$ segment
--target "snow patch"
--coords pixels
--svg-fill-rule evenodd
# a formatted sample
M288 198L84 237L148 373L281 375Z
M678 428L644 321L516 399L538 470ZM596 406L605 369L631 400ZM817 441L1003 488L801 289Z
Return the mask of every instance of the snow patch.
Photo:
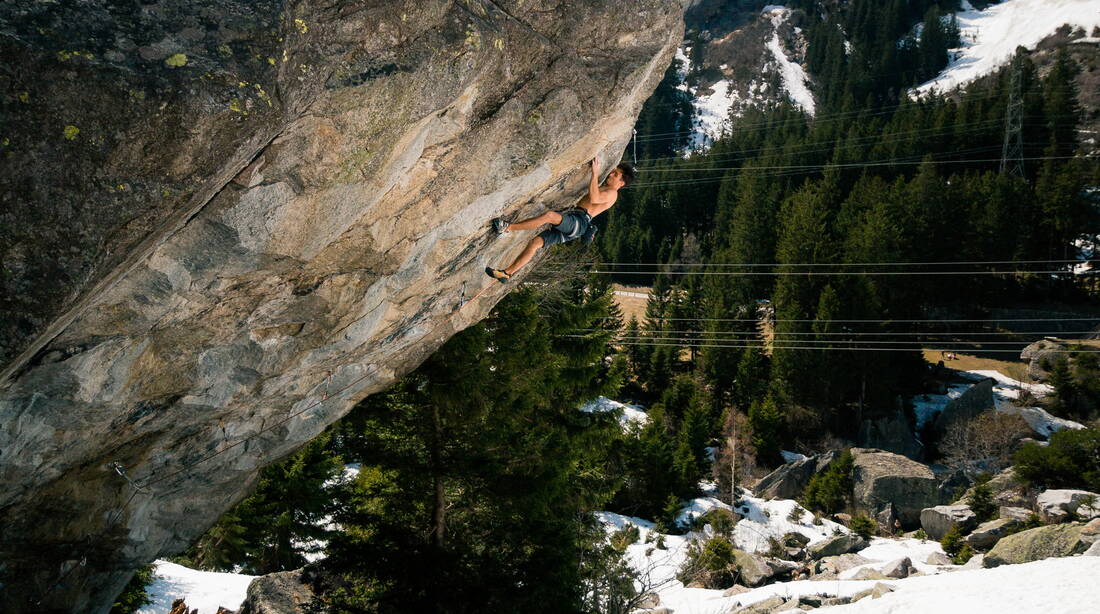
M1083 27L1087 33L1100 24L1100 11L1095 0L1008 0L979 11L968 3L963 4L963 10L956 14L962 47L952 51L953 59L937 77L911 90L913 95L949 91L993 72L1010 61L1017 46L1033 47L1064 24Z
M162 560L155 561L154 580L147 590L152 602L137 610L137 614L167 614L171 609L173 600L183 598L190 609L198 610L198 614L215 614L220 606L232 610L237 610L246 597L248 586L256 576L240 574L198 571L177 564Z
M640 406L627 404L612 400L602 396L580 408L580 411L587 413L602 413L621 412L619 420L621 425L624 430L632 424L644 425L647 421L648 417L644 409Z
M776 61L781 75L783 88L793 102L811 116L815 114L815 103L808 86L808 76L802 66L789 60L783 50L779 40L778 29L787 19L790 11L782 6L770 5L762 11L770 17L775 30L766 45Z

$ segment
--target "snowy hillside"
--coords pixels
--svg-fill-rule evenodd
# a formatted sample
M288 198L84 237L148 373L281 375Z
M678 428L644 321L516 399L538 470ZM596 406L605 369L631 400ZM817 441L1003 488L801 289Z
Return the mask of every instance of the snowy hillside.
M963 10L957 16L963 47L954 51L954 58L939 76L913 89L914 95L934 91L945 92L991 73L1009 62L1017 46L1031 48L1065 24L1084 29L1086 35L1091 35L1094 28L1100 27L1100 3L1095 0L1009 0L978 11L966 0L962 1Z

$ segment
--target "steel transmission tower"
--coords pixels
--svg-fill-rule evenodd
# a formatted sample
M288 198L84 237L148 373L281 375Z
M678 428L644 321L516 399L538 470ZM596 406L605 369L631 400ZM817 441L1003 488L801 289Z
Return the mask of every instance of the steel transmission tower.
M1022 87L1022 63L1019 53L1013 60L1011 66L1009 98L1005 118L1005 130L1000 168L1001 173L1007 172L1019 177L1024 177L1022 130L1024 106Z

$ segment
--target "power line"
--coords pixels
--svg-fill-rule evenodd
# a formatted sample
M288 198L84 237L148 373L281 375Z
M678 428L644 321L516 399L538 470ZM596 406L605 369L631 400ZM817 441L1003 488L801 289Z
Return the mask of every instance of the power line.
M924 340L915 340L911 341L901 340L850 340L838 339L820 340L808 339L774 340L762 339L759 342L771 348L774 343L793 343L818 345L827 344L843 344L886 345L895 344L914 345L918 347L926 345L930 341ZM657 336L662 331L658 331L652 336L648 335L630 336L616 336L614 340L645 341L671 341L694 342L703 340L697 337L667 336ZM1029 345L1029 341L985 341L981 340L971 341L957 341L937 340L933 342L942 345L957 345L974 346L979 345L1001 345L1024 346ZM751 338L727 340L747 342L755 340ZM726 341L727 339L720 339L716 341ZM590 337L580 336L584 338Z
M705 318L646 318L652 321L695 321L718 322L759 322L763 321L774 322L789 322L856 323L937 323L941 322L962 323L1015 322L1061 322L1100 321L1100 317L1077 317L1073 318L996 318L974 319L839 319L779 319L763 318L741 319ZM610 320L616 318L610 317L600 319Z
M825 347L761 345L694 344L660 343L617 342L609 339L608 345L643 346L654 346L688 348L742 348L796 350L822 351L826 350L896 352L936 351L953 352L959 352L959 348L881 348L851 347ZM1048 350L1048 353L1069 354L1100 353L1100 350ZM1019 354L1019 350L995 349L980 349L981 353L1008 353ZM563 335L565 337L573 337L589 339L591 337Z
M973 335L1012 336L1043 336L1085 334L1096 333L1096 329L1082 331L1052 331L1030 332L990 331L953 331L945 332L925 331L921 332L907 331L890 332L880 331L827 331L823 332L801 331L785 331L771 333L773 337L792 336L816 336L820 335L837 336L911 336L952 337ZM644 331L639 328L639 332L651 332L655 334L686 334L721 335L726 336L735 335L756 338L757 334L753 331L721 330L717 331L704 329L690 330L673 330L659 329L651 331ZM569 332L609 332L609 329L591 328L569 329Z
M711 276L868 276L948 276L971 275L1058 275L1075 274L1070 271L1064 270L1003 270L981 271L771 271L767 272L749 271L648 271L589 270L589 274L624 275L688 275ZM566 269L546 269L550 272L560 272Z
M978 266L999 265L1073 263L1082 263L1089 262L1076 259L1065 259L1061 260L1006 260L984 261L951 261L885 262L833 263L636 263L614 262L592 262L574 263L583 266L630 266L634 267L645 266L660 267L664 266L695 267L737 267L750 268L773 267L850 267L895 266L956 266L969 265Z

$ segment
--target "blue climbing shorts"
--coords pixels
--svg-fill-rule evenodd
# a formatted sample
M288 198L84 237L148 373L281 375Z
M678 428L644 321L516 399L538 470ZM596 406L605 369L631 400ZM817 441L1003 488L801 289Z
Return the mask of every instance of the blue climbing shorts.
M544 240L543 247L548 247L555 244L568 242L583 236L591 223L591 216L585 211L581 209L575 209L562 213L562 222L544 231L538 235Z

